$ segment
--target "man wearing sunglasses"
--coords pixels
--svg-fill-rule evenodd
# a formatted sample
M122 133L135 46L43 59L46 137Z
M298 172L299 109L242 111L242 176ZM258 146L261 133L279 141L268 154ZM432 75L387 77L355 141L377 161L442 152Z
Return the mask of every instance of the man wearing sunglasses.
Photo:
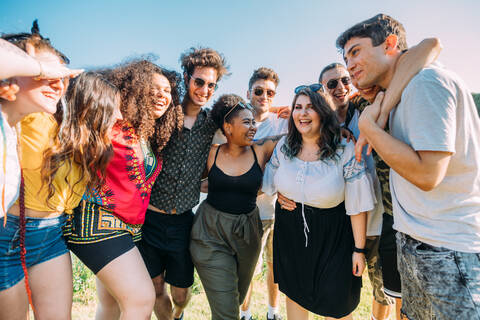
M373 290L372 315L374 319L382 320L388 318L390 310L390 305L394 305L394 300L385 294L383 286L382 271L380 266L378 253L379 243L382 227L382 217L384 209L382 202L378 201L374 209L368 213L367 234L366 248L367 252L366 256L368 269L369 278L372 284ZM352 82L349 74L345 66L339 63L333 63L326 66L320 73L319 80L331 97L335 107L338 120L358 138L360 132L358 126L358 121L361 109L350 100L352 89ZM381 188L376 174L375 163L371 155L365 157L367 168L373 180L377 199L381 199Z
M142 230L142 240L139 247L155 288L156 293L155 314L159 320L182 319L184 310L190 298L190 287L193 283L194 269L189 250L191 229L193 221L193 209L199 202L201 177L204 169L214 133L218 129L206 110L202 108L212 97L220 80L227 72L226 60L215 50L208 48L192 48L180 56L186 92L182 104L184 115L184 126L182 132L175 132L162 153L163 161L162 170L153 187L150 203ZM172 300L167 292L166 283L170 284Z
M470 92L458 76L437 64L430 64L413 77L402 91L400 103L390 112L388 133L378 119L384 111L382 103L383 93L379 93L373 104L363 111L359 121L359 126L363 136L390 168L390 186L397 243L398 267L400 273L403 305L402 314L409 319L480 319L480 262L478 258L480 251L480 161L480 124ZM388 90L395 87L393 77L397 65L407 47L405 30L401 23L383 13L352 26L337 38L337 47L341 50L349 72L361 88L369 88L375 85Z
M257 127L257 131L255 135L255 140L259 140L270 136L274 136L287 133L288 129L288 119L280 118L274 113L270 111L279 81L279 77L275 71L269 68L262 67L254 71L249 81L249 85L247 93L247 97L254 108ZM268 307L267 320L278 320L282 318L278 315L279 295L278 285L273 282L273 236L274 214L274 205L276 197L263 194L257 198L257 204L259 208L263 228L262 247L262 251L266 261L267 269ZM252 288L251 284L249 290L241 309L241 320L248 320L252 319L251 313L249 308ZM257 275L260 271L263 264L263 259L259 259L256 270Z
M323 86L325 91L330 95L335 106L338 119L341 123L345 123L348 107L349 109L349 101L352 90L350 75L344 66L339 63L331 63L322 70L319 77L319 81Z

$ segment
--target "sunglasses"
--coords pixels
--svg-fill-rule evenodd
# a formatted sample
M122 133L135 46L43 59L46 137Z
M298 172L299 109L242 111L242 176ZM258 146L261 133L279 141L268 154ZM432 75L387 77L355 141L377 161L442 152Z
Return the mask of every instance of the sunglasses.
M225 114L224 118L224 122L226 122L226 118L227 118L229 114L231 114L233 110L235 110L238 105L244 109L246 109L252 111L253 109L248 103L246 104L240 101Z
M194 80L194 83L195 87L199 88L203 88L206 84L209 91L213 91L217 89L218 87L217 83L211 82L208 83L204 80L200 78L196 78L190 75L190 78Z
M275 96L276 92L274 90L268 89L264 89L260 87L258 87L253 90L255 91L253 91L256 96L261 96L266 92L268 98L273 98Z
M314 83L316 84L306 85L301 85L297 87L294 89L294 93L297 94L302 90L305 89L309 89L312 91L316 92L320 90L321 90L323 93L324 89L323 85L319 83Z
M343 85L347 86L351 84L351 78L346 76L339 79L332 79L328 81L326 85L328 89L334 89L337 87L339 80L343 83Z

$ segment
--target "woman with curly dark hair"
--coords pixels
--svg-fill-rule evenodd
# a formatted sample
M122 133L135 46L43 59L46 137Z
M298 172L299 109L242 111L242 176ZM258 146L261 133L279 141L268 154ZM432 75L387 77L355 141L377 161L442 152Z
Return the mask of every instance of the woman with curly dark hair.
M238 319L240 305L243 301L247 292L261 248L262 226L256 201L262 181L263 170L272 153L278 138L269 138L254 143L256 128L252 107L236 94L222 95L214 104L211 113L212 118L227 138L226 144L212 146L207 160L208 178L208 197L200 206L196 212L191 234L190 252L195 266L205 289L212 314L212 320Z
M172 133L183 126L183 114L179 102L179 85L180 77L174 72L163 69L146 60L131 62L106 72L106 76L120 91L123 120L116 122L112 132L113 157L106 169L106 176L102 185L90 190L84 195L81 205L75 209L71 235L68 239L70 248L97 277L97 293L99 298L96 319L120 318L125 319L150 319L155 299L154 288L142 258L134 243L140 239L140 233L149 201L152 186L162 167L162 152Z
M289 131L287 136L279 141L265 170L262 190L269 195L278 193L296 202L292 207L279 197L275 207L275 220L273 245L274 255L274 276L280 290L287 296L286 301L288 319L308 319L309 310L326 317L351 319L351 313L359 303L361 283L361 276L365 267L364 249L366 238L366 212L374 208L375 196L363 162L356 162L353 143L341 138L341 130L329 97L324 93L317 93L319 84L308 86L301 86L296 89L289 121Z

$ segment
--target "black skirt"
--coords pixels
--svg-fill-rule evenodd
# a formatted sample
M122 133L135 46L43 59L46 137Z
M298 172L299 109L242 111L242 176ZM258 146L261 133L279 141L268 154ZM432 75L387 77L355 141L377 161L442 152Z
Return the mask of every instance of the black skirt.
M273 245L274 281L279 284L279 289L292 300L306 309L319 315L338 318L350 314L359 304L362 279L353 275L352 269L353 237L350 217L346 215L345 207L343 202L335 208L324 209L304 206L305 219L309 229L307 247L305 237L301 203L297 203L297 208L293 211L282 210L278 202L275 206L275 219Z

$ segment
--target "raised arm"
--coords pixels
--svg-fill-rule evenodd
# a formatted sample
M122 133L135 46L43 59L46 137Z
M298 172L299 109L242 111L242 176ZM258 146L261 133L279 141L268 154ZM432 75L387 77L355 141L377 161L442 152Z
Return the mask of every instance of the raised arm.
M395 72L388 88L386 91L381 107L381 113L377 122L380 127L384 128L386 124L390 112L398 103L400 101L402 92L413 77L423 68L435 61L442 49L442 47L439 39L435 38L428 38L423 40L417 45L412 47L405 53L401 56L397 62Z
M16 76L39 76L41 73L41 67L39 62L22 50L7 41L0 39L0 79L7 79Z
M35 50L33 46L27 43L27 53L7 41L0 39L0 80L6 79L17 76L26 76L37 77L47 79L55 79L67 77L74 77L84 71L82 70L74 70L70 69L65 66L58 66L58 63L49 63L35 59Z

